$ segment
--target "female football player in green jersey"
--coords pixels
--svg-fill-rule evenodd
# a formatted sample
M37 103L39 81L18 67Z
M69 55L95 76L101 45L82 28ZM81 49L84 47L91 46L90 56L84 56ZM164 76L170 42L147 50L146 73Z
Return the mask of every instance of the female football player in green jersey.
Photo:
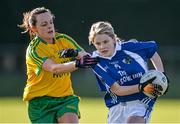
M78 105L79 103L79 97L74 94L71 82L71 77L70 73L74 71L79 67L87 68L97 63L97 61L93 58L88 57L86 52L70 37L68 35L55 32L55 29L53 21L54 17L50 10L43 7L39 7L41 8L36 8L31 11L24 13L24 17L23 22L19 27L25 29L25 32L29 32L31 40L27 48L26 53L27 77L27 84L24 90L23 100L28 102L28 111L29 117L32 123L78 123L80 116ZM61 56L61 51L67 49L70 48L70 51L65 50L67 56L71 51L72 49L78 51L76 57L65 58Z

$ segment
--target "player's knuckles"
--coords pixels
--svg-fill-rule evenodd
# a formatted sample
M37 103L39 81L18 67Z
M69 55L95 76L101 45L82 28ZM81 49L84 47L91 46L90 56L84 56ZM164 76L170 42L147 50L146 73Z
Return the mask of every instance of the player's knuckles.
M150 93L154 92L154 89L151 87L145 87L144 90L144 92Z

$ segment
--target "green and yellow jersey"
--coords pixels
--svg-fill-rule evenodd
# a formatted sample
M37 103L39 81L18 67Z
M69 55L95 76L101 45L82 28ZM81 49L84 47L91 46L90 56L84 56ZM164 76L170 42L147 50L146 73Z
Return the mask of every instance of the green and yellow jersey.
M27 49L26 54L27 75L28 77L26 86L24 90L23 101L28 101L35 97L46 96L58 97L62 97L72 95L74 94L72 87L70 76L71 76L70 72L55 74L54 73L43 70L42 67L43 64L48 58L53 60L54 62L59 63L65 63L71 61L72 58L61 58L58 53L62 50L64 49L71 48L76 49L79 51L83 50L72 38L64 34L56 33L55 36L55 43L53 44L49 44L40 38L39 37L35 37L30 43Z

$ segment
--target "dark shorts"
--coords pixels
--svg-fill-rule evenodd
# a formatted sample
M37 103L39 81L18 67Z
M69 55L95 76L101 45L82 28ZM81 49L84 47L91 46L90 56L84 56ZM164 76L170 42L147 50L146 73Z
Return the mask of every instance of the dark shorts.
M74 96L60 97L51 97L47 96L39 97L33 99L29 101L28 108L28 114L30 119L32 123L56 123L58 118L62 116L63 114L68 112L72 113L76 113L80 119L80 114L78 105L80 100L78 96L72 95Z

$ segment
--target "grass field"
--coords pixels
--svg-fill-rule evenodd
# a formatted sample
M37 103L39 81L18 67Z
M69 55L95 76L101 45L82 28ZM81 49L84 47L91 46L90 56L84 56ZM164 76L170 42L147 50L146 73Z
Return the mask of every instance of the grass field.
M0 123L28 123L29 121L27 114L27 107L25 102L22 102L21 98L0 98ZM80 124L81 123L106 123L107 115L108 110L107 109L105 106L102 98L81 98L80 108L81 114ZM155 106L152 116L151 121L151 123L180 123L180 100L162 100L160 99Z

